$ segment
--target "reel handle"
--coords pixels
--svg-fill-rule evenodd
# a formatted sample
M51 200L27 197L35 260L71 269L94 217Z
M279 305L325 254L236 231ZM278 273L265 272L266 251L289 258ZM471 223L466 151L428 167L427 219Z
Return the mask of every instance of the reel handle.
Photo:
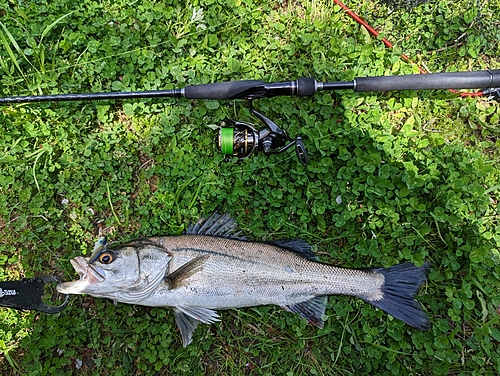
M306 151L305 146L303 142L301 137L300 136L296 138L295 143L296 154L299 161L303 166L306 166L308 162L308 155Z

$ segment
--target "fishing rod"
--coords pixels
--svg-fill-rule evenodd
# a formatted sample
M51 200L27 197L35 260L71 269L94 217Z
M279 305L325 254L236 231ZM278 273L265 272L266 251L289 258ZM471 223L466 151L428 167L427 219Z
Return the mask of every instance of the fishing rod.
M266 155L281 153L295 146L297 158L303 165L307 165L308 157L301 136L293 140L274 122L254 109L252 105L252 100L280 96L311 96L320 91L352 90L356 92L451 89L481 89L478 94L500 99L500 70L478 71L367 77L359 77L351 81L337 82L319 82L312 78L302 78L292 81L269 83L257 80L245 80L195 85L177 89L127 92L112 92L23 96L17 96L0 98L0 104L44 102L140 99L151 98L174 98L228 100L242 99L250 101L251 112L266 126L259 131L250 123L227 119L222 123L217 140L217 147L224 155L237 157L241 159L246 158L259 150Z

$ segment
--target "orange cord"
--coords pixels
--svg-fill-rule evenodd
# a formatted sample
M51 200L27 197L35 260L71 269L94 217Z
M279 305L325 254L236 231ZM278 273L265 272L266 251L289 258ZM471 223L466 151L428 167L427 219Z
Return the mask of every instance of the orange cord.
M378 38L379 33L352 10L339 0L334 0L335 4L339 6L353 19L368 30L369 33ZM478 97L484 94L481 92L458 92L457 90L449 89L451 92L459 94L460 97ZM411 60L407 55L404 54L400 57L405 61L416 65L421 75L422 74L427 74L427 72ZM382 38L381 40L387 48L393 48L394 45L388 40L386 38Z

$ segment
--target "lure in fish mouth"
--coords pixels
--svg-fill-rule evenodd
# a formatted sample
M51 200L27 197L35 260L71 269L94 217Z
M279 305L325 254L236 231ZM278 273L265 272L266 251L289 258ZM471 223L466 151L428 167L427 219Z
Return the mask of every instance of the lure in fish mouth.
M96 265L92 265L92 263L98 256L102 261L111 260L115 255L111 252L101 252L105 249L107 242L107 237L104 236L99 238L94 247L93 253L90 258L77 257L70 260L71 263L77 273L79 274L80 280L69 282L60 285L59 289L64 289L72 294L80 294L86 292L89 284L96 284L104 281L106 277L106 272Z
M265 305L276 305L298 314L312 325L323 327L327 296L339 294L355 296L379 308L417 329L427 330L430 326L429 320L414 297L426 279L428 264L419 267L407 263L388 268L366 269L361 270L341 268L319 262L308 244L302 240L284 240L266 243L251 242L246 239L230 216L214 213L208 220L202 219L188 229L186 235L152 237L140 239L115 247L97 246L90 258L76 257L70 261L81 279L57 285L58 292L68 294L87 294L126 303L160 307L172 307L185 347L191 342L193 332L199 323L212 323L221 319L215 310Z

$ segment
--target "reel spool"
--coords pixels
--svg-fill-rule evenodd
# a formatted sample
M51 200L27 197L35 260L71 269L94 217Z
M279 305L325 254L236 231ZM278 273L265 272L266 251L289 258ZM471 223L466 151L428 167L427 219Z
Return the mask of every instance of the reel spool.
M247 123L239 122L227 119L220 129L217 142L219 150L225 155L232 156L236 156L240 159L244 159L252 154L259 144L259 137L258 132L251 124Z
M228 156L237 156L240 160L246 158L260 150L266 155L277 154L285 151L294 146L298 160L306 167L308 158L301 136L292 141L284 131L268 118L253 109L252 113L262 120L266 126L263 130L257 131L252 124L228 119L224 121L217 137L217 146L221 153Z

